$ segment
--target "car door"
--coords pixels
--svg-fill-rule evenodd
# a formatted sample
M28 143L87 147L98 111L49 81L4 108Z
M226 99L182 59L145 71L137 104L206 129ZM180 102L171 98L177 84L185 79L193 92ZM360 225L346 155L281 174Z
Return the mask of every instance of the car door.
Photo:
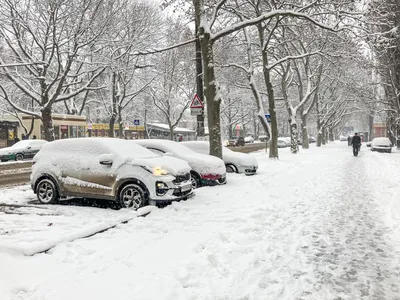
M81 182L80 191L83 197L96 198L113 198L113 187L116 181L116 167L115 163L108 165L100 164L99 159L100 153L91 153L81 157L80 165L80 170L78 178Z
M40 141L31 141L27 146L26 150L24 150L24 157L27 158L32 158L34 157L36 153L38 153L42 146L44 142Z

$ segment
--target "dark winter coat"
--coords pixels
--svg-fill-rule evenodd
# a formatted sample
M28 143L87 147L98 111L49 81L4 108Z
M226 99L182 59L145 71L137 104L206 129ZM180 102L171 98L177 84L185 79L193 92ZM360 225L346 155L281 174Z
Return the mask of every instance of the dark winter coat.
M361 137L359 136L353 136L352 140L352 144L353 146L357 146L361 145Z

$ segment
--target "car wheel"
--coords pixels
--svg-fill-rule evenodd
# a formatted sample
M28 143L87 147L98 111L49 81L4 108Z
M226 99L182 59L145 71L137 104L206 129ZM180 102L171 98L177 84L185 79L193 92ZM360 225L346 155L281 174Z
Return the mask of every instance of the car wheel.
M16 153L15 159L16 161L20 161L24 159L24 158L23 154L19 153L17 155Z
M47 178L46 178L39 181L36 187L36 191L37 197L40 203L45 204L52 204L57 202L58 198L58 191L56 186L53 181Z
M237 173L237 169L234 165L230 164L227 164L226 167L226 172L229 173Z
M147 205L147 200L146 202L145 194L143 190L139 185L131 183L124 186L121 190L119 194L119 202L122 207L131 209L136 210L142 207Z
M191 180L192 188L195 189L200 187L201 186L200 182L200 178L196 173L192 172L191 173Z

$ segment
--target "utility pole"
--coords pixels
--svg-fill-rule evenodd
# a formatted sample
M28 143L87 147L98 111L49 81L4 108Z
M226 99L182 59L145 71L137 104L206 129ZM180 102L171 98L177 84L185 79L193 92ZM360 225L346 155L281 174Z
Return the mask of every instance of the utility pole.
M203 71L202 58L200 41L197 37L195 44L196 54L196 78L197 90L197 94L202 102L205 103L203 88ZM197 137L201 137L205 136L204 121L204 109L203 109L201 114L196 116L197 120ZM198 25L196 20L195 28L196 36L198 35Z

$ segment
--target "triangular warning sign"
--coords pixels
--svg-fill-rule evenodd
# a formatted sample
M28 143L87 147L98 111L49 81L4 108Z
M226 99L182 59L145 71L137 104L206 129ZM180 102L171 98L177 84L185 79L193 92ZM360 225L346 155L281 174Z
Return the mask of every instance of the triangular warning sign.
M204 105L200 98L197 94L197 92L194 96L194 97L191 103L190 108L204 108Z

